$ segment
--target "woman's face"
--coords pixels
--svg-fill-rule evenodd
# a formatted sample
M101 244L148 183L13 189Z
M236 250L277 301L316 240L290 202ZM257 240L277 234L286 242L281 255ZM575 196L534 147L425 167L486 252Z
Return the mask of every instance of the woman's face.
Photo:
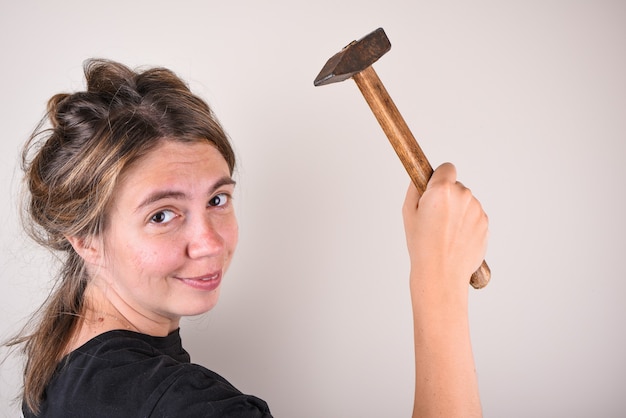
M184 143L165 140L155 149L134 164L124 173L117 187L109 214L104 240L104 256L102 266L96 272L97 277L105 281L107 299L131 322L168 325L168 331L178 328L179 317L207 312L217 304L221 282L230 262L237 243L238 229L232 201L234 186L226 161L209 142Z

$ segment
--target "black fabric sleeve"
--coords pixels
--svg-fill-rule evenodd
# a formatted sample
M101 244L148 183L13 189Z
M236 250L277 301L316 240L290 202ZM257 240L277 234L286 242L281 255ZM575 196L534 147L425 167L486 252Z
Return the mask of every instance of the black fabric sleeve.
M267 405L263 400L253 396L243 394L220 376L206 369L200 368L185 367L186 370L181 370L176 376L172 376L162 384L163 389L159 398L147 403L154 405L154 409L147 416L158 418L172 417L209 418L272 418L271 414Z
M250 395L245 395L216 373L196 365L186 364L162 382L160 386L145 404L153 410L145 412L145 416L157 418L175 417L204 418L271 418L270 412L266 403L260 399Z

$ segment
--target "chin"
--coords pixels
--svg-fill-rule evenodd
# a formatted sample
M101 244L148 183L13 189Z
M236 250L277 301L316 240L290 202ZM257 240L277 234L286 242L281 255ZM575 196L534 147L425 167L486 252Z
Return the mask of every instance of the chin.
M178 314L180 316L195 316L204 314L210 311L217 305L219 297L219 289L211 293L210 298L203 298L197 301L189 300L184 301L184 304L180 308Z

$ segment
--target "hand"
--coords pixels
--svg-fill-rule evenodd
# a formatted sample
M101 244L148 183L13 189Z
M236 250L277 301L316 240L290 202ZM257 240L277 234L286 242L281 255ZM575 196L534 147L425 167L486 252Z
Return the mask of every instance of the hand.
M456 168L451 163L445 163L435 170L421 198L413 184L409 188L403 209L403 214L408 247L411 262L412 280L423 280L436 281L445 288L452 286L463 286L466 290L471 275L481 264L486 252L488 229L488 219L479 202L464 185L457 181Z

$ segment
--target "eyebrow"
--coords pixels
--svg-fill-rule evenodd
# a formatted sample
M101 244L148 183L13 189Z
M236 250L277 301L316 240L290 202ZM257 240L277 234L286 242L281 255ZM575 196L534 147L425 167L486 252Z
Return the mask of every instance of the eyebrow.
M139 211L142 208L163 199L172 199L183 200L187 198L187 196L184 192L175 190L169 190L158 190L150 194L136 207L135 212ZM213 193L221 187L228 185L236 185L236 181L228 176L224 176L216 181L209 190L207 194L209 195Z

